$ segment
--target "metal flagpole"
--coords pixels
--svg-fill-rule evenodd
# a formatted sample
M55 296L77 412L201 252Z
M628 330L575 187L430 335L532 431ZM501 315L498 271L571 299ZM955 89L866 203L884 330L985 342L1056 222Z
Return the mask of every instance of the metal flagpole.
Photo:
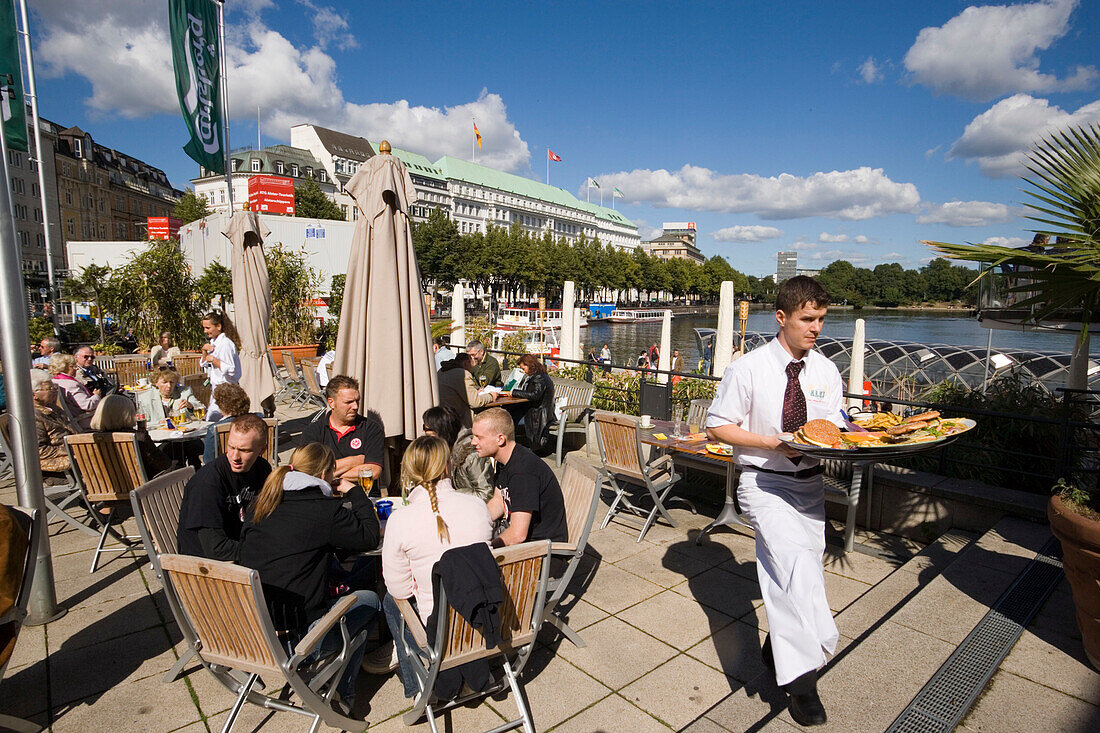
M261 106L257 105L257 151L260 151L262 148L261 133L260 124L261 124L260 117L260 107Z
M546 182L549 186L549 164L550 160L549 155L549 148L547 148L546 165Z
M27 0L20 0L20 10L25 53L28 82L27 89L28 93L23 96L30 98L34 131L35 149L41 206L47 269L47 296L46 301L52 304L54 299L55 277L51 231L50 208L48 204L43 160L45 155L43 151L37 102L36 83L28 21ZM51 307L55 336L59 333L57 322L57 309Z
M218 10L218 27L220 54L219 59L221 75L221 90L223 137L223 153L227 188L228 214L232 215L234 209L232 183L232 170L230 154L228 101L227 66L224 27L224 0L215 0ZM227 261L232 262L231 258Z
M37 432L34 418L33 397L28 376L31 368L26 302L23 289L21 253L19 248L12 214L6 136L0 130L0 152L3 156L4 180L0 186L0 260L8 265L0 269L0 344L0 355L8 378L6 383L11 455L19 504L35 510L42 530L48 525L37 444ZM33 625L48 623L63 615L66 611L57 606L48 531L40 531L26 623Z

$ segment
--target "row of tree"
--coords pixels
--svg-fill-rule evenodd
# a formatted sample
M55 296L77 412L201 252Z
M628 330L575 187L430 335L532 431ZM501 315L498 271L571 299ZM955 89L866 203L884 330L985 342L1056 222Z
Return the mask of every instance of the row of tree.
M713 256L701 264L685 259L662 260L638 249L628 252L581 236L574 245L549 233L534 238L515 223L510 229L490 226L487 231L460 235L456 223L436 208L426 222L414 226L413 239L422 275L439 285L451 285L462 280L493 291L498 295L513 300L521 289L555 299L566 279L576 282L581 300L599 298L602 291L639 291L647 301L652 294L665 293L675 298L717 299L722 281L733 281L735 292L760 302L774 299L776 285L772 277L759 278L739 272L722 257ZM974 302L974 289L969 287L977 271L953 265L939 258L920 270L906 270L899 264L884 264L871 269L857 268L847 261L836 261L820 272L819 279L838 301L856 305L898 306L924 302Z

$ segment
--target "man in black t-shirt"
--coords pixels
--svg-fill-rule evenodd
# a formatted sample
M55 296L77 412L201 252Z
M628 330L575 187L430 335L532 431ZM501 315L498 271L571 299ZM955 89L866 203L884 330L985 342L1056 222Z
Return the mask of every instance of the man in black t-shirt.
M378 423L359 414L360 394L358 380L344 375L335 375L324 388L329 412L303 429L301 440L305 443L317 442L332 448L337 459L335 476L354 484L360 465L371 467L376 484L381 476L384 457L384 431Z
M496 490L489 502L490 512L494 521L507 515L509 525L494 541L494 546L512 545L532 540L568 541L568 531L563 495L558 481L550 467L529 449L515 442L513 420L506 410L498 407L485 410L476 416L473 425L472 442L480 457L492 457L497 461Z
M178 553L234 562L237 558L245 510L261 489L271 470L270 464L262 456L267 447L267 424L255 415L247 414L235 419L228 434L226 452L201 468L189 481L184 491L177 534Z

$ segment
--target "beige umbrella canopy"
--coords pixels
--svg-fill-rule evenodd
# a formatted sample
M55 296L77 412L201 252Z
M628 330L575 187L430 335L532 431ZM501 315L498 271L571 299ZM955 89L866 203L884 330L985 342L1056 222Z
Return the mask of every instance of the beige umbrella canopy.
M404 164L389 153L390 145L384 140L379 147L380 154L367 160L345 187L361 211L353 236L341 311L333 373L355 377L361 384L361 412L380 415L386 437L403 436L410 440L418 436L422 412L438 403L438 393L428 318L412 241L408 207L417 201L415 189Z
M263 241L271 232L260 220L256 212L238 211L233 213L228 225L223 234L232 242L232 284L236 326L240 339L240 357L242 373L238 382L250 398L252 412L260 411L262 401L275 393L275 384L267 354L271 307L270 285L268 271L262 247Z

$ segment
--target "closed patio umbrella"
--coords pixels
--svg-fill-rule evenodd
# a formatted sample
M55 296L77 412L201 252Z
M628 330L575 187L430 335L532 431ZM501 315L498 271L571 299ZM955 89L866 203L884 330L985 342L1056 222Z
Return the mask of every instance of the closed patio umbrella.
M232 285L236 327L240 338L239 354L242 372L238 383L251 399L251 411L258 412L264 399L274 395L275 385L270 363L267 357L271 307L270 280L262 246L264 240L271 233L254 211L235 211L223 233L232 242Z
M401 436L411 440L418 435L422 413L439 402L428 318L412 241L408 207L417 201L415 189L404 164L389 153L389 143L381 142L378 155L367 160L345 187L361 211L353 236L339 324L333 373L355 377L361 384L361 413L375 413L381 418L386 437Z

